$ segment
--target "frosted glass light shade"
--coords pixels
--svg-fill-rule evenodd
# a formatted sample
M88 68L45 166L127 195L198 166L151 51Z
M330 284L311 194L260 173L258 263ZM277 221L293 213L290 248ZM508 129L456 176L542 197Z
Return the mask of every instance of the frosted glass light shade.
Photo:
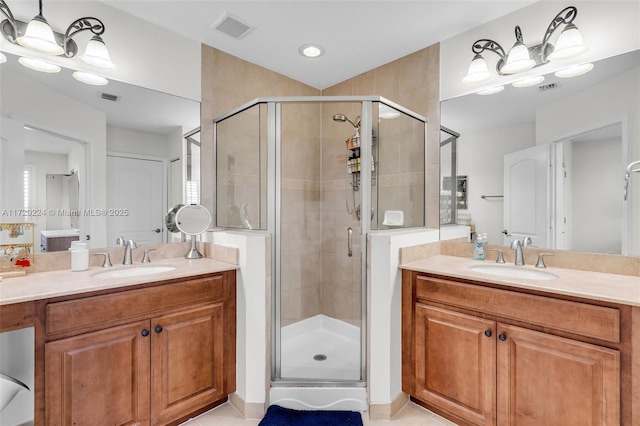
M548 55L548 58L553 60L560 59L565 59L577 56L588 50L588 48L584 43L581 35L577 27L570 23L565 28L560 35L552 53Z
M16 39L19 44L26 48L50 55L61 55L65 50L56 42L55 37L51 28L44 17L37 15L28 24L24 35Z
M109 82L107 79L101 76L94 74L81 71L75 71L72 75L75 79L83 83L93 85L100 86L105 85Z
M521 42L516 42L507 57L506 63L502 67L500 70L503 74L511 74L526 71L534 67L536 62L530 58L528 47Z
M476 54L469 67L467 75L463 78L462 82L466 84L472 84L481 83L489 79L491 75L488 70L486 62L480 54Z
M109 53L103 41L99 36L94 35L88 43L84 53L84 54L78 58L84 63L91 66L104 69L110 69L115 68L115 64L111 61Z
M37 58L20 57L18 60L20 64L30 69L41 72L50 73L55 73L60 72L61 68L62 67Z

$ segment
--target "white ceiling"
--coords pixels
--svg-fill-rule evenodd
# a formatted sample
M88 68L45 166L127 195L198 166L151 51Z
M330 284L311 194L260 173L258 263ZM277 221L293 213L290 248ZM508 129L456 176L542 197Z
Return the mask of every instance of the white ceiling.
M221 1L187 0L176 1L130 0L99 0L106 4L180 34L319 89L325 88L503 16L535 2L531 0L487 1L478 0L456 1L452 0L374 1L303 0ZM238 40L212 27L226 11L254 28L249 34ZM304 58L298 52L300 45L316 42L324 47L325 54L317 58Z

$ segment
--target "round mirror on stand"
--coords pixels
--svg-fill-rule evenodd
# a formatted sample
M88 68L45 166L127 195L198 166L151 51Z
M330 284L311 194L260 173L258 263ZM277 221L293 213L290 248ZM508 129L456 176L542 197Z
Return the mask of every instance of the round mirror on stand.
M188 259L199 259L203 257L196 247L196 236L207 230L211 221L211 216L209 212L204 206L195 204L187 205L181 205L179 204L170 210L165 220L167 228L170 232L182 232L183 234L191 236L191 248L185 257Z

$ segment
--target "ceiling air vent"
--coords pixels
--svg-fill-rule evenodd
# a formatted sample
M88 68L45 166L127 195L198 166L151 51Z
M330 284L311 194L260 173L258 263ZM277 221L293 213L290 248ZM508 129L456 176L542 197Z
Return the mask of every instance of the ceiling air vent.
M559 88L559 85L556 83L549 83L551 84L542 85L538 87L539 91L543 92L549 90L551 90Z
M105 100L116 102L119 98L119 96L106 93L101 93L101 98Z
M241 39L254 28L249 25L244 23L243 23L240 18L225 11L218 20L213 24L213 28L214 28L228 35L237 39Z

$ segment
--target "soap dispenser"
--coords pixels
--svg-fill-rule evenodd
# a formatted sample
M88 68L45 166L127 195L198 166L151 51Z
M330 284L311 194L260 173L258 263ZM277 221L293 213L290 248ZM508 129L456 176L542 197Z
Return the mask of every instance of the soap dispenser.
M474 244L473 255L473 259L476 260L485 260L486 256L484 245L486 240L482 233L477 235L475 246Z

